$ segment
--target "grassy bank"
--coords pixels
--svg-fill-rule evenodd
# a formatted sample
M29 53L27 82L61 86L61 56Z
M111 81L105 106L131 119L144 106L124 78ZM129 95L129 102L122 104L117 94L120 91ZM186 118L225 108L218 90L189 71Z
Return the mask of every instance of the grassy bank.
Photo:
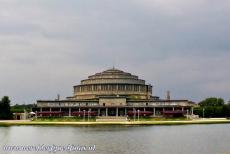
M132 117L130 117L130 120L133 121L187 121L192 119L188 119L185 117L179 117L175 118L165 117L139 117L141 118L136 117L135 119Z
M36 122L83 122L87 121L92 122L96 122L96 118L94 117L89 117L91 118L86 117L85 119L80 117L46 117L44 118L38 118L31 121Z
M197 120L168 120L162 121L158 120L154 121L136 121L118 122L106 122L84 121L86 122L82 121L0 121L0 126L22 125L74 125L78 126L83 125L178 125L197 124L215 124L230 123L230 120L226 119L208 119L202 120L204 119L201 119Z

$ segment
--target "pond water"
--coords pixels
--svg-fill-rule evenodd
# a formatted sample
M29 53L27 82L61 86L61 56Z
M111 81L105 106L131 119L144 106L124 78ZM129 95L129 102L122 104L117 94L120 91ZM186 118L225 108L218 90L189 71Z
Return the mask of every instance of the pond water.
M55 153L54 147L59 146L59 150L64 147L68 146L79 150L83 146L92 146L93 151L88 150L83 152L75 151L69 151L65 149L61 152L56 150L56 153L87 153L110 154L156 154L223 154L230 154L230 124L212 124L208 125L187 125L165 126L128 126L123 125L97 126L18 126L0 127L0 154L11 153L15 154L20 153ZM22 149L23 146L43 147L43 151L38 152L28 151L18 151ZM18 146L10 152L10 150L5 151L6 146ZM49 152L44 150L44 147L49 147L53 147L53 151Z

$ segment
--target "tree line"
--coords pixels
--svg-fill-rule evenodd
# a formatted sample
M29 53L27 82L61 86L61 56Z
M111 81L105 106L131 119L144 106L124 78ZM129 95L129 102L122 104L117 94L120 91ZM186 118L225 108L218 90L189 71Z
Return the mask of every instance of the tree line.
M22 113L26 111L26 112L30 112L32 108L33 106L34 108L34 104L22 104L20 105L18 104L11 106L10 103L11 102L8 96L4 96L0 101L0 120L8 120L13 119L13 113Z
M225 103L223 99L222 98L210 97L211 98L206 98L206 99L198 103L199 106L195 108L194 109L194 114L199 115L199 117L211 118L226 117L230 117L230 103Z

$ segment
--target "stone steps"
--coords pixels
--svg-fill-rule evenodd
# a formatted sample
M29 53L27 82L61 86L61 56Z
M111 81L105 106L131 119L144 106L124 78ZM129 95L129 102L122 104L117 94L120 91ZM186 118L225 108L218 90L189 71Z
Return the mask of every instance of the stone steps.
M123 122L127 121L126 118L127 117L121 117L117 116L119 117L113 116L106 116L108 117L104 116L102 117L98 117L96 118L96 122Z

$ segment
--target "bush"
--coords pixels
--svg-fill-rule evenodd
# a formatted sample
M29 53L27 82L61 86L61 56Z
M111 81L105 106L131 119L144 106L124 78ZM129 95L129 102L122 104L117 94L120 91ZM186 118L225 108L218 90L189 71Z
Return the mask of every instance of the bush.
M4 120L8 120L13 118L13 115L10 109L10 101L8 96L4 96L0 102L0 119Z

